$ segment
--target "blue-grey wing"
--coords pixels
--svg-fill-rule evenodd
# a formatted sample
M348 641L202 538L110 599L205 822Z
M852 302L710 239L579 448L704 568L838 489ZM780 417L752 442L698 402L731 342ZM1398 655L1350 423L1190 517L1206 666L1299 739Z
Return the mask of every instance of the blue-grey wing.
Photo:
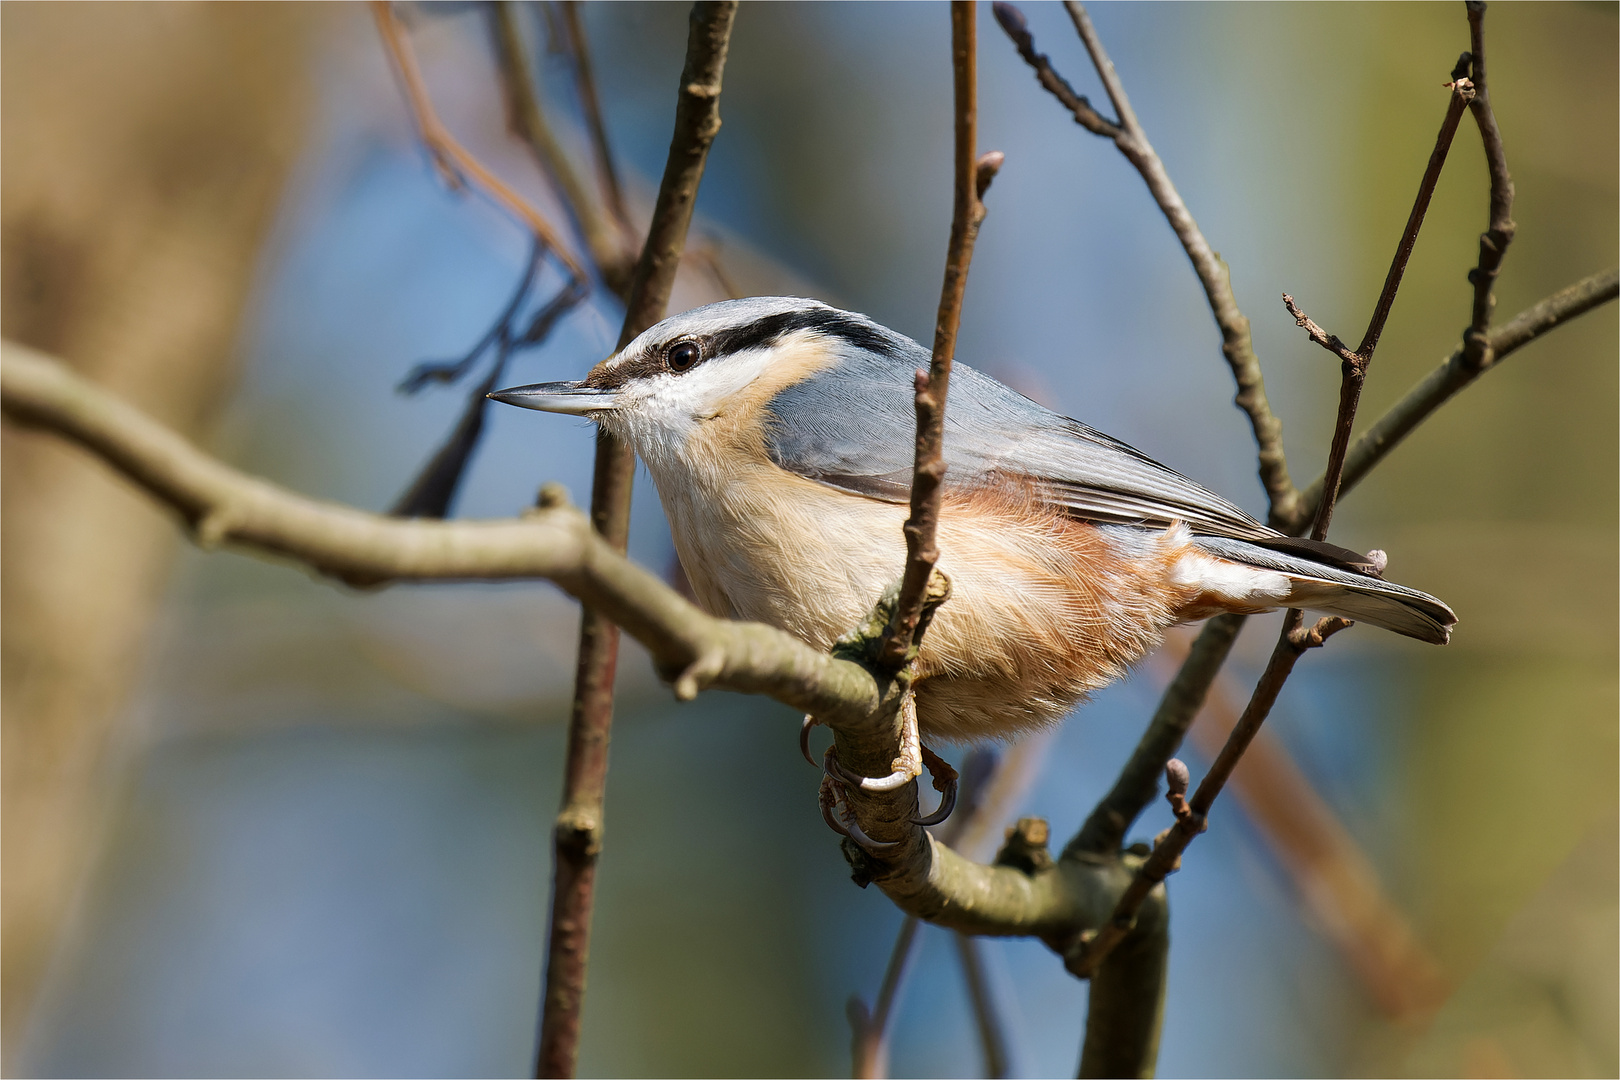
M1058 415L960 362L953 369L945 422L946 490L977 486L1010 476L1031 481L1045 499L1084 520L1162 527L1184 521L1195 533L1258 541L1279 536L1225 499L1119 441L1074 420ZM885 351L841 349L842 362L780 392L770 403L766 446L776 464L809 478L856 493L899 503L908 500L913 466L915 421L911 373L928 365L928 352L907 338Z

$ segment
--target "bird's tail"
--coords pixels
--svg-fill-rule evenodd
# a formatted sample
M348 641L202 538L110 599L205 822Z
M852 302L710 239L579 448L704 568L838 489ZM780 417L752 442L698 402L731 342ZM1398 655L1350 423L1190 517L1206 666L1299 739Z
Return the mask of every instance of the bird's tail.
M1305 608L1364 622L1433 644L1446 644L1457 615L1443 602L1430 595L1365 574L1302 555L1245 541L1221 537L1197 536L1193 541L1198 548L1216 557L1284 574L1293 585L1285 606Z

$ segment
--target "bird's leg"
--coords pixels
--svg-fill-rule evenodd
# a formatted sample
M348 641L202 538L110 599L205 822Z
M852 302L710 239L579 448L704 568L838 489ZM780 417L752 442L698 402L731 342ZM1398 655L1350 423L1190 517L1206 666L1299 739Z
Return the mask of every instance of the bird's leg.
M859 779L859 786L865 790L886 792L895 790L921 775L923 768L923 755L918 728L915 693L908 690L901 704L901 733L899 754L891 763L892 772L888 776L876 778L865 777Z
M933 787L942 794L940 804L932 814L911 819L913 823L926 827L942 824L955 809L959 785L959 774L951 765L926 746L919 744L921 756L931 776Z

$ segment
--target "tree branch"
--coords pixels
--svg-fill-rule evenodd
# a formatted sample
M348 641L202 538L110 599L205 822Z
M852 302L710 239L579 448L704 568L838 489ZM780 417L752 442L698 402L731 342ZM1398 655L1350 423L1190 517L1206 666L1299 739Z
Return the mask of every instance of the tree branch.
M364 589L401 581L549 579L646 645L660 674L686 699L709 687L766 695L817 718L833 729L893 754L894 719L907 684L878 667L848 657L873 657L890 612L883 605L830 656L773 627L715 619L698 610L656 576L630 562L592 528L557 485L544 488L539 507L519 519L484 521L403 520L303 497L222 464L149 417L42 354L7 341L0 348L0 411L12 422L43 428L89 450L179 516L204 548L232 547L302 563L321 574ZM1123 883L1113 867L1093 868L1076 859L983 865L964 858L908 822L899 855L873 866L875 879L903 910L950 928L1005 936L1036 935L1065 941L1102 919Z
M1472 80L1476 91L1471 108L1481 135L1490 177L1489 225L1480 238L1478 263L1468 276L1474 292L1470 329L1465 335L1465 346L1471 353L1471 362L1481 368L1490 361L1484 350L1488 343L1483 338L1490 324L1494 306L1493 287L1506 251L1516 231L1511 213L1515 190L1506 162L1505 149L1491 104L1486 73L1483 23L1486 9L1484 0L1468 0L1466 5L1470 27Z
M560 240L544 217L525 199L491 172L459 143L440 119L434 109L408 36L400 25L389 0L372 0L372 9L381 37L403 86L422 142L447 184L453 188L473 187L504 209L531 231L563 264L573 278L584 279L584 271L575 257Z
M1519 349L1599 305L1614 300L1620 290L1620 270L1611 269L1587 277L1542 300L1486 334L1484 349L1476 352L1460 344L1451 355L1383 415L1350 447L1345 462L1340 494L1355 486L1417 427L1457 393ZM1302 520L1309 520L1322 496L1323 481L1320 477L1304 492ZM1476 354L1484 366L1477 366Z
M1227 267L1203 236L1133 112L1121 82L1083 6L1071 0L1065 4L1120 118L1117 124L1104 120L1054 72L1045 57L1035 52L1025 17L1015 5L999 0L994 5L995 16L1028 63L1035 68L1039 82L1062 102L1089 131L1108 137L1140 173L1190 259L1222 335L1222 350L1238 388L1235 403L1247 414L1256 443L1260 478L1267 495L1271 520L1292 520L1298 512L1299 493L1290 479L1282 443L1281 422L1270 409L1260 366L1253 347L1249 323L1236 304Z
M943 454L943 427L950 375L973 248L986 211L981 199L1004 158L999 152L976 155L976 13L972 0L953 0L951 10L955 121L954 186L953 214L940 302L937 313L930 369L916 372L915 393L916 426L914 471L910 497L910 514L903 527L908 549L900 592L882 650L883 661L897 669L920 642L923 606L930 578L939 556L935 542L945 469Z
M629 219L602 115L587 41L580 13L580 0L563 0L561 5L579 100L591 137L599 183L604 195L607 211L620 231L630 231Z
M625 248L621 231L604 217L596 198L582 182L549 127L539 101L534 74L517 23L511 0L497 0L488 10L510 129L526 146L561 198L604 282L622 300L629 286L633 255Z
M568 739L563 805L554 830L555 869L545 987L535 1076L572 1077L575 1067L587 962L596 862L600 851L607 758L620 627L633 628L607 608L588 604L582 613L574 696ZM631 280L618 350L663 318L675 278L709 149L720 128L719 97L736 2L695 2L690 13L687 52L679 86L673 135L649 230ZM622 553L627 545L635 455L630 446L600 426L597 433L591 504L591 524L615 552ZM693 696L715 658L701 653L677 680L677 694Z

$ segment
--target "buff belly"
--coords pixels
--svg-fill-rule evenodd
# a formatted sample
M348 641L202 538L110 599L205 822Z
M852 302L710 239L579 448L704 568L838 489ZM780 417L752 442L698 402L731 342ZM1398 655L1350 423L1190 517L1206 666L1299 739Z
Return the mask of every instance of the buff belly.
M1015 486L977 490L946 499L939 530L940 565L954 586L923 641L918 688L919 723L925 736L952 741L1006 738L1058 720L1087 693L1117 678L1129 664L1154 647L1201 590L1175 567L1189 552L1185 530L1158 531L1082 524L1040 505ZM854 496L778 470L766 478L731 475L724 484L699 492L689 484L658 484L681 561L700 604L712 614L773 624L824 650L862 619L903 568L905 507Z

